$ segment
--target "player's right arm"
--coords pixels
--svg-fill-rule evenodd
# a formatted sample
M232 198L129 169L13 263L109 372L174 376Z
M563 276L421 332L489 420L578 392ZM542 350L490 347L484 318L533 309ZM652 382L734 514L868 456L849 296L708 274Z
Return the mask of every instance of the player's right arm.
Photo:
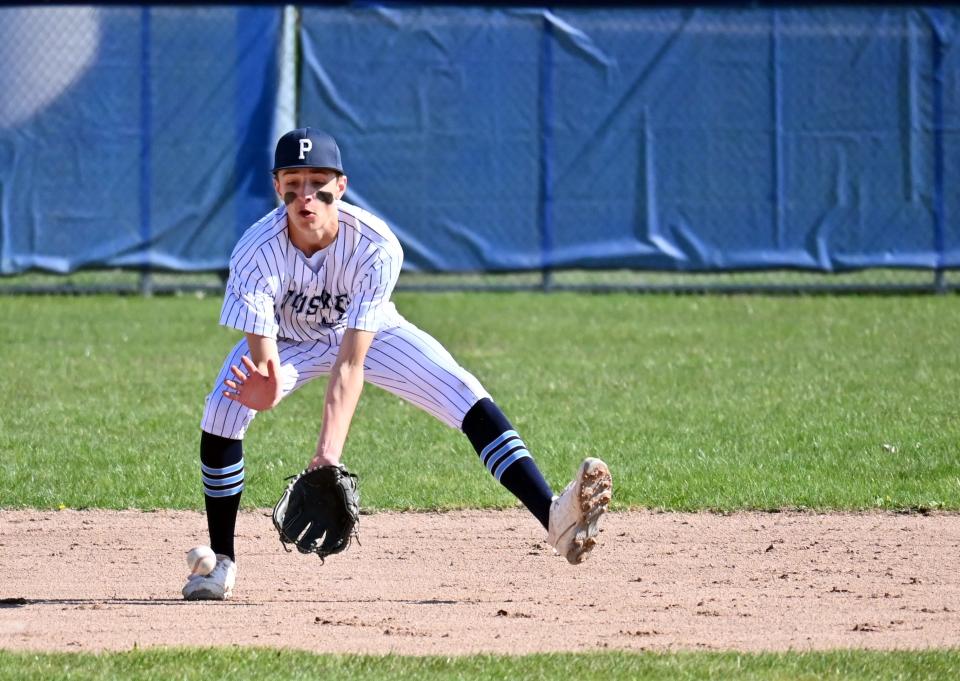
M250 354L241 358L245 371L235 365L230 366L235 378L225 380L224 396L257 411L266 411L275 406L281 400L282 392L277 370L280 365L276 341L272 338L247 332L246 336Z
M271 243L284 226L283 213L274 211L248 230L235 247L230 259L230 275L227 282L220 320L221 325L245 332L250 355L241 358L242 367L231 366L232 377L224 381L224 396L257 411L267 411L280 401L282 394L278 371L280 366L276 338L279 328L275 316L275 297L281 285L282 264L277 258Z

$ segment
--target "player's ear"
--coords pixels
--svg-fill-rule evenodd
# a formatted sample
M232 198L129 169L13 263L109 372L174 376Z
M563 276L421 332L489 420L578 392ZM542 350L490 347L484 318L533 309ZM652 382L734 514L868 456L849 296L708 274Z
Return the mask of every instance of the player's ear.
M346 190L347 184L348 182L346 174L340 174L337 178L337 199L342 198Z
M275 191L279 196L280 194L280 186L279 182L278 173L274 172L272 175L273 179L273 183L275 190Z

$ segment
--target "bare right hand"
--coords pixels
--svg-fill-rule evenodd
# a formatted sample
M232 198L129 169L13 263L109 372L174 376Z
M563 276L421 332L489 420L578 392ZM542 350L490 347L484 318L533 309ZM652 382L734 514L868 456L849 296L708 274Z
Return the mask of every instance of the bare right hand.
M267 411L281 401L282 393L274 359L267 359L266 374L262 373L250 358L245 355L240 359L247 370L247 374L234 364L230 368L236 380L228 379L224 380L224 385L229 389L222 392L224 396L245 406L256 411Z

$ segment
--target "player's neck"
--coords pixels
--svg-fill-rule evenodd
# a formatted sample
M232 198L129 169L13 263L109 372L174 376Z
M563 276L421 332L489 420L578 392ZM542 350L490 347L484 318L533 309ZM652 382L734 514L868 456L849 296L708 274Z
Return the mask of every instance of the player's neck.
M328 246L336 239L339 229L339 221L335 219L323 225L320 229L298 226L288 219L288 232L291 243L306 256L309 257Z

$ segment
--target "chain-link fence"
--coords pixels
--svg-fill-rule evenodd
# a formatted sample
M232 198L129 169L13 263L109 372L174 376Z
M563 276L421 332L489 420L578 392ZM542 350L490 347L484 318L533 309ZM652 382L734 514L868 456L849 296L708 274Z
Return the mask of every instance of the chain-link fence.
M479 289L779 292L800 291L946 292L958 290L960 259L960 195L951 190L960 167L960 98L952 74L960 72L960 10L917 7L681 8L378 7L33 7L0 8L0 150L0 292L219 292L229 252L244 228L276 205L269 179L273 142L281 131L307 123L331 129L340 142L352 184L346 198L382 216L394 227L407 253L399 290Z
M665 293L689 294L704 293L781 295L786 294L938 294L960 292L960 272L953 270L934 272L923 270L881 270L877 269L843 274L824 274L789 271L684 274L635 270L570 270L553 272L485 273L428 273L402 272L397 287L398 291L558 291ZM222 296L225 278L222 273L145 272L127 269L81 271L66 275L33 272L0 278L0 294L108 294Z

